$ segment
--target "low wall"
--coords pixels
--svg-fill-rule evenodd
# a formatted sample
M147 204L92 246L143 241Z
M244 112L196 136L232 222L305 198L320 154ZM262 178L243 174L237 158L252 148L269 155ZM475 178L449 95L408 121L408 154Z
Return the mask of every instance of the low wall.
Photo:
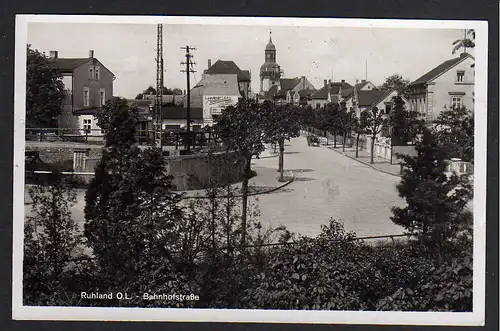
M417 156L417 152L414 146L408 145L404 145L406 146L392 146L392 162L395 164L400 163L403 159L398 157L397 155L399 154L411 156Z
M166 157L167 165L167 173L173 176L172 183L177 190L195 190L224 185L241 181L243 178L245 160L233 152L230 153L221 152L210 154L205 153L201 154L176 156Z
M84 147L75 148L73 147L38 147L26 146L25 151L39 151L40 158L43 162L48 163L57 163L66 161L73 160L74 156L74 149L84 149ZM89 148L88 151L88 157L92 159L100 159L102 155L102 151L101 148Z
M224 185L241 181L244 173L244 160L235 153L218 152L213 154L203 153L191 155L179 155L166 157L167 169L168 174L173 176L172 183L176 190L195 190ZM26 146L26 151L38 151L41 160L45 163L50 164L73 163L75 149L81 150L81 148L65 147L43 148ZM102 155L102 149L88 149L88 156L86 157L85 168L75 170L87 173L93 173L95 168ZM88 184L93 176L88 174L73 175L77 181L81 181Z

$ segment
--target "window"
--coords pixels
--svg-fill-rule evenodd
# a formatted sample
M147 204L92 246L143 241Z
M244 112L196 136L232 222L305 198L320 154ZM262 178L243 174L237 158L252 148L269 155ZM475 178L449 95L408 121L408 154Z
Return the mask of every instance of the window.
M106 89L102 88L100 90L100 105L101 107L104 106L106 101L105 96L105 90Z
M84 96L83 94L84 100L83 99L84 105L84 107L88 107L90 106L90 102L89 89L88 87L84 87Z
M90 133L91 131L91 124L92 120L90 119L83 119L83 128L85 133Z
M451 108L458 108L462 107L463 103L463 98L459 96L453 96L451 99Z
M320 109L321 106L320 103L316 103L316 109Z
M464 71L457 71L457 82L462 82L464 81L464 77L465 73Z
M385 107L385 114L389 114L391 110L392 106L391 108L391 104L386 104Z
M89 79L93 79L94 77L94 68L95 67L91 66L89 68Z
M99 80L99 67L95 67L95 80Z

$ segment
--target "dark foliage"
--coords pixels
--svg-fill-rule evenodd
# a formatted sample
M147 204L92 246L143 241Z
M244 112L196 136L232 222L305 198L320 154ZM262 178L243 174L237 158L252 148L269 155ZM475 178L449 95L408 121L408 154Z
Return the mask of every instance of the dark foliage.
M459 158L465 161L473 163L474 161L474 114L469 110L464 107L447 109L446 109L441 112L434 123L436 134L436 138L439 144L444 150L448 158Z
M53 128L57 127L57 117L61 114L63 103L65 97L64 86L61 75L47 57L36 50L31 49L30 45L27 45L27 58L26 95L26 116L27 126L36 127Z
M393 146L404 146L410 143L414 143L422 132L422 129L425 124L424 120L420 118L419 113L416 111L408 110L405 106L405 104L401 96L397 96L393 98L393 108L390 114L388 124L391 129L391 142Z
M72 188L58 174L53 174L46 177L46 181L41 185L32 186L28 190L29 202L31 209L26 218L24 228L23 288L25 305L50 305L57 302L70 302L71 284L68 283L73 273L66 268L66 261L72 258L83 242L77 224L71 217L70 209L76 202L76 195Z
M428 129L424 129L422 140L416 143L417 157L403 156L403 163L406 169L397 188L400 196L406 200L407 206L403 208L393 207L393 222L404 227L408 232L419 236L424 242L435 250L437 260L442 261L446 256L446 248L448 241L464 230L472 227L472 213L468 210L467 205L472 197L472 187L468 179L464 176L460 177L454 174L446 175L446 154L438 144L434 133Z

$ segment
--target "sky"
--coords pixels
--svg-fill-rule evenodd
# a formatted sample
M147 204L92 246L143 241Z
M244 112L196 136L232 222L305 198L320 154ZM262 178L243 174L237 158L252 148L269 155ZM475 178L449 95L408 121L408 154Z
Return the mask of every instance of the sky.
M192 51L195 73L191 73L191 85L200 80L210 58L214 64L217 60L232 60L243 70L251 70L252 90L257 93L260 88L259 68L264 62L264 49L269 40L270 32L277 51L277 62L284 72L284 78L306 76L316 88L321 88L324 79L343 80L354 85L356 80L367 79L377 85L382 84L387 76L397 73L413 81L444 61L457 56L452 54L452 42L464 36L464 29L438 29L289 26L185 25L164 24L163 37L165 87L186 89L186 74L182 73L185 51L181 48L187 45L197 48ZM131 99L150 85L156 86L156 24L80 23L28 23L28 42L32 47L48 55L50 50L57 50L60 57L87 57L90 50L94 50L95 57L105 66L115 74L114 95Z

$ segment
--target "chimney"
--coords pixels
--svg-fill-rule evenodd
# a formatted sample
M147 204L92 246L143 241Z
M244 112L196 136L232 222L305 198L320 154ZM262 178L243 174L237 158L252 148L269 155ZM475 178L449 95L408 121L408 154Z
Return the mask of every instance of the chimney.
M53 50L49 52L49 55L50 59L57 59L58 57L58 51Z
M89 50L89 58L94 58L94 50Z
M345 80L343 79L342 78L341 83L345 83Z
M328 83L331 84L331 80L329 78Z
M364 79L360 82L365 83L366 83L366 80Z
M211 59L208 59L208 68L210 68L212 66Z
M325 78L324 83L324 87L328 86L327 85L327 81Z

